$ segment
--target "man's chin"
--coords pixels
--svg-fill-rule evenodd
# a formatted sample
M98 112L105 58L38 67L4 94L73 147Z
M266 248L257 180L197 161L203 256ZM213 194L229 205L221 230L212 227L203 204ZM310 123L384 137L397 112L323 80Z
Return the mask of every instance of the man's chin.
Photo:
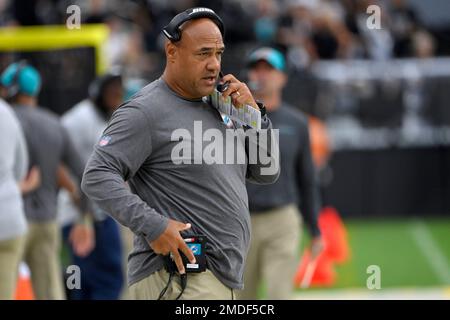
M215 86L211 86L210 88L209 86L207 87L202 88L201 93L202 91L202 96L208 96L214 92L214 90Z

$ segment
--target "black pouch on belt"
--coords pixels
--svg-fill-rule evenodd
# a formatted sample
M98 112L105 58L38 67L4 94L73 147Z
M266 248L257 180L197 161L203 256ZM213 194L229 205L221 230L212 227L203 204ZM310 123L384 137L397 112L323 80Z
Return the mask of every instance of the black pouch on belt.
M185 255L180 250L179 252L182 258L186 273L200 273L206 271L206 260L205 245L207 241L205 236L201 235L193 235L188 237L184 238L184 240L195 256L196 262L195 264L191 264ZM170 273L178 273L178 269L170 254L164 257L164 265L166 270Z

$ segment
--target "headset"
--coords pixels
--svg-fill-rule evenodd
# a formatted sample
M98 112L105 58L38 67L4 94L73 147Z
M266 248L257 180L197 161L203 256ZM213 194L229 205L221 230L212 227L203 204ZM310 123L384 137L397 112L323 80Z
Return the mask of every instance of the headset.
M194 7L187 10L176 15L170 22L170 23L163 28L163 33L170 41L175 42L179 41L181 38L181 33L180 26L187 21L202 18L208 18L212 20L218 27L223 37L225 36L225 28L222 19L211 9L203 7Z
M11 83L7 86L5 86L7 90L7 99L11 99L17 95L20 91L20 87L19 78L22 71L28 66L28 62L25 60L20 60L17 64L17 68L13 76Z

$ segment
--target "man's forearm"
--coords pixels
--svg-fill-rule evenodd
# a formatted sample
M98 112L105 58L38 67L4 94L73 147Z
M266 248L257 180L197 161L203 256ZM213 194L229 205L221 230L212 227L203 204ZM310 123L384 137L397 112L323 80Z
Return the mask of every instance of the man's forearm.
M264 122L262 122L262 129L257 135L255 130L250 131L248 142L246 149L249 163L247 173L247 178L250 182L258 184L270 184L275 182L278 178L280 172L279 159L279 149L278 132L272 129L272 125L268 117L265 117Z
M302 201L302 206L301 211L303 212L306 224L307 225L311 235L314 237L320 235L320 230L318 226L318 216L320 208L320 201L318 192L317 187L313 184L306 186L302 187L301 197Z

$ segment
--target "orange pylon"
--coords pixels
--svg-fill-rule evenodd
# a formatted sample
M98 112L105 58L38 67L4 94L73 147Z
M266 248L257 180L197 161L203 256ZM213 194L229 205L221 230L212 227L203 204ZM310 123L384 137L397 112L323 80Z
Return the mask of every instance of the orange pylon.
M347 232L343 223L336 210L331 207L326 207L320 213L318 222L324 245L323 251L312 261L311 254L309 249L305 250L296 272L294 279L294 285L297 287L306 288L312 286L332 286L336 280L336 273L334 269L334 263L343 264L350 258L350 248L349 248Z
M15 300L33 300L35 299L33 291L31 282L29 269L27 268L25 264L21 264L19 268L19 274L16 289L15 296Z

